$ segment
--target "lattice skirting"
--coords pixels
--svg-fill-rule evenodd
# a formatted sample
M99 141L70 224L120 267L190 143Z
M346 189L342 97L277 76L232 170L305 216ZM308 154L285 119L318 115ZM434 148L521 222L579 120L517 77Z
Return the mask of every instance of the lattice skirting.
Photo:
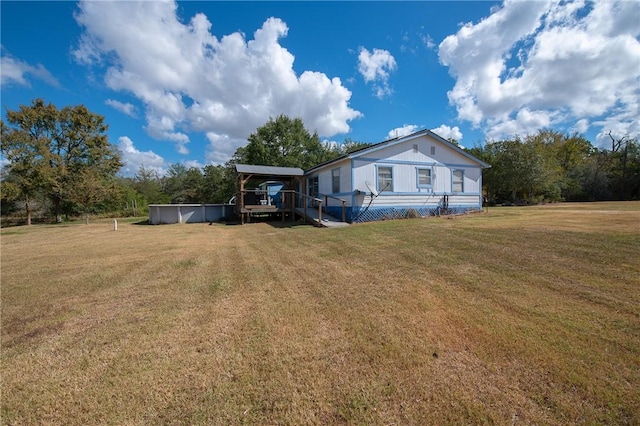
M440 207L381 207L371 208L367 210L364 208L354 210L352 214L353 219L353 223L357 223L384 220L398 219L414 217L423 217L443 215L461 214L473 211L477 211L478 207L449 207L447 210Z

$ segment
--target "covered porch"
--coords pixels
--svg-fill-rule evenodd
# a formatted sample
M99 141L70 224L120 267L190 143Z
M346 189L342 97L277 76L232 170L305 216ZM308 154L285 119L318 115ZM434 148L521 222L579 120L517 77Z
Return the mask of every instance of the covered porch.
M342 218L338 219L329 216L326 211L329 196L315 196L306 194L307 190L303 170L298 168L235 164L238 182L238 191L236 195L236 212L240 217L241 223L250 222L253 217L279 215L284 223L287 217L294 222L296 214L307 221L316 225L329 227L345 221L344 206L344 200Z

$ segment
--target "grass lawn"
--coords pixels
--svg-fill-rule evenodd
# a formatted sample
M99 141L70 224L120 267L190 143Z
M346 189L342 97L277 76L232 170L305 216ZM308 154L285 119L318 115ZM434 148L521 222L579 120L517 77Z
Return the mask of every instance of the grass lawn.
M237 226L199 224L150 226L123 222L116 233L110 221L74 225L7 228L1 230L1 424L221 424L416 424L640 424L640 202L493 208L486 213L449 218L414 219L362 224L338 229L259 223Z

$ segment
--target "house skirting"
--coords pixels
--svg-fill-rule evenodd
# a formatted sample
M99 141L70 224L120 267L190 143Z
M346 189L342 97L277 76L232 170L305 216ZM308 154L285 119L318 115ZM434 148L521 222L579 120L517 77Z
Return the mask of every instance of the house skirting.
M416 206L372 206L367 209L366 207L360 207L348 208L346 214L348 222L355 223L406 218L416 216L423 217L436 216L450 214L461 214L481 210L481 207L468 205L460 206L449 206L446 209L439 206L430 206L418 205ZM335 217L341 216L341 209L330 205L328 213Z

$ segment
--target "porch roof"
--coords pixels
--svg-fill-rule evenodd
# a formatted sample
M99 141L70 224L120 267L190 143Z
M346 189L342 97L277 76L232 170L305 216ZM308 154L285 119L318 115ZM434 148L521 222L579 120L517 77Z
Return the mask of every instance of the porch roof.
M290 177L296 177L304 175L304 171L299 168L285 167L280 167L257 165L235 164L236 171L241 174L245 174L267 176Z

